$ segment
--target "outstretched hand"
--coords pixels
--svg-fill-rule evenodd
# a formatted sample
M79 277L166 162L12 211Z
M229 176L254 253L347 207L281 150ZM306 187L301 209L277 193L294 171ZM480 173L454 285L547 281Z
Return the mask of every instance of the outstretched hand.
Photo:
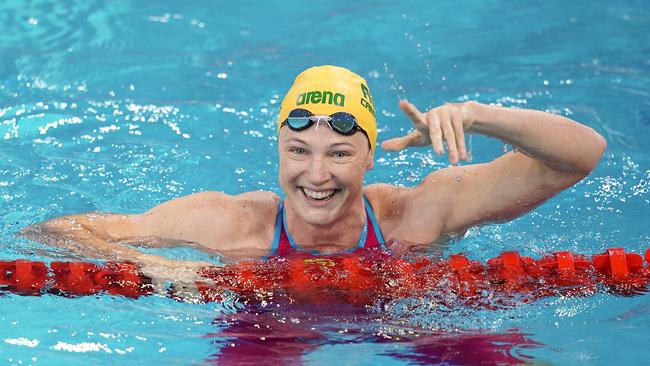
M473 121L466 103L449 103L432 109L425 113L420 112L416 106L405 100L401 100L399 105L402 110L411 120L416 129L407 135L383 141L381 147L387 151L400 151L411 146L425 146L431 144L436 154L441 155L446 151L443 145L447 145L449 161L455 165L461 160L468 160L464 136L464 131L469 129Z
M143 254L138 260L142 274L150 278L154 287L154 291L161 294L167 295L168 291L167 284L171 283L173 287L173 297L179 300L192 303L197 303L201 302L201 296L196 284L197 281L209 281L198 274L201 269L215 265L209 262L197 261L173 260L153 255Z

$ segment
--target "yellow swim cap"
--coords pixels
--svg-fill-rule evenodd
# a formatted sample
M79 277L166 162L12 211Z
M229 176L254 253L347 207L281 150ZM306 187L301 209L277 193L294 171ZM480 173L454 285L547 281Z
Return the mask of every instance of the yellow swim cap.
M282 123L288 116L291 111L298 108L305 109L316 115L330 115L337 112L346 112L352 114L356 119L358 124L367 134L370 144L371 151L374 152L377 138L376 114L372 98L365 79L349 70L344 68L330 65L324 65L310 68L304 71L297 76L292 86L286 95L281 105L278 121L278 133Z

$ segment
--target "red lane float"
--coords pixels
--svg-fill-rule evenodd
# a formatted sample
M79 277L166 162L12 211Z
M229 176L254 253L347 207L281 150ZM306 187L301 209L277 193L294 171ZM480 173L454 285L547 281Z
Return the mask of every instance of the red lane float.
M243 262L222 267L206 267L198 273L206 279L196 283L203 301L220 301L226 291L232 291L252 300L265 298L280 291L293 301L317 304L321 303L342 302L358 305L370 304L378 300L434 295L442 301L460 300L466 304L488 307L528 302L547 296L585 296L594 294L600 287L615 294L628 296L645 292L650 282L650 248L642 256L619 248L614 248L590 257L565 251L556 252L537 260L514 252L505 252L483 264L456 253L445 260L434 260L426 257L408 260L391 256L375 250L367 250L339 255L323 256L311 256L300 254L273 258L263 262ZM25 260L0 261L0 290L26 295L38 295L45 293L78 296L106 293L134 298L152 293L151 279L143 275L134 264L111 262L101 265L85 262L53 262L49 264Z
M23 295L39 295L43 293L50 293L73 296L91 295L105 292L111 294L134 298L152 293L151 280L139 272L137 266L131 263L121 262L109 262L103 265L86 262L53 262L48 266L42 262L23 260L0 261L0 290L10 291Z

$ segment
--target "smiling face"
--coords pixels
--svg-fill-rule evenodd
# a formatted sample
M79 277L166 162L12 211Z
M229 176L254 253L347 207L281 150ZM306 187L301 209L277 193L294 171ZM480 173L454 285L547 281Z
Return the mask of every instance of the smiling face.
M279 146L280 168L279 180L282 189L286 195L286 206L296 214L302 221L314 225L328 225L348 214L355 201L360 202L361 198L364 173L373 167L373 158L369 148L368 140L363 133L358 132L350 136L345 136L332 131L326 123L318 123L302 131L293 131L286 126L281 128L279 136Z

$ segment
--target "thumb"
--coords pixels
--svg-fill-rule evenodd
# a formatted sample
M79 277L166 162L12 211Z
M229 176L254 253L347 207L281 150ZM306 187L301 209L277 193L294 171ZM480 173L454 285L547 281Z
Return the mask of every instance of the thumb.
M386 151L400 151L406 148L407 147L407 143L405 141L406 136L402 137L394 138L387 140L383 141L381 144L381 148Z
M386 140L381 143L382 149L386 151L400 151L408 147L415 146L421 146L428 145L427 138L418 131L416 130L406 135Z
M174 283L169 292L169 296L175 300L193 304L198 304L205 303L203 296L200 290L196 284L188 283Z

